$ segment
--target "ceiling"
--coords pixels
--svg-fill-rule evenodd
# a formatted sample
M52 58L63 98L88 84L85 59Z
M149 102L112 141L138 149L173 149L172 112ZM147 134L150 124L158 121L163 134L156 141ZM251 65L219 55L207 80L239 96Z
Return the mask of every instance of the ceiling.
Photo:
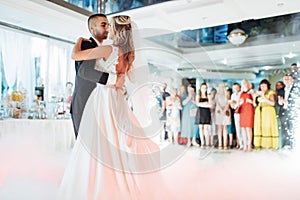
M285 36L273 34L258 36L254 38L249 37L243 45L237 47L229 43L220 45L208 46L203 46L195 42L193 48L188 48L178 47L178 40L154 40L168 34L175 34L184 30L190 30L227 24L237 23L248 20L258 19L300 12L300 5L298 1L294 0L218 0L176 0L131 10L123 13L131 16L134 21L140 29L140 34L144 39L143 45L148 59L154 68L168 75L172 72L176 75L187 77L221 78L225 79L232 78L244 78L255 79L257 72L286 68L293 62L299 62L300 50L300 35ZM75 41L80 36L89 37L86 24L87 16L80 14L47 1L37 0L0 0L0 21L9 24L70 41Z

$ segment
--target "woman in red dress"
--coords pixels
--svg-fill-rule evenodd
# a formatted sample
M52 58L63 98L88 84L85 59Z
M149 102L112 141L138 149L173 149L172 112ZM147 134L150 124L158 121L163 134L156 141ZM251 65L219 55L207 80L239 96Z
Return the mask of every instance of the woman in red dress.
M247 80L243 80L242 83L242 91L239 102L240 123L240 127L242 131L243 137L244 151L251 151L252 149L252 139L253 135L252 130L254 126L254 116L253 95L253 90L251 89L251 85L249 81Z

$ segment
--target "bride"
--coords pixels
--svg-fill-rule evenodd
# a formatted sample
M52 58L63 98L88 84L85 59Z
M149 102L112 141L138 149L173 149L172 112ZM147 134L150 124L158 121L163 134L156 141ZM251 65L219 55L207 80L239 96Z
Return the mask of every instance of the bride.
M166 194L166 190L163 186L159 171L160 163L160 155L159 148L152 140L148 138L126 102L123 89L97 84L86 104L81 121L78 138L74 146L71 157L65 172L60 188L59 199L86 200L92 200L107 199L111 200L118 199L169 199ZM97 59L95 67L97 69L111 73L123 74L128 76L133 68L133 62L135 58L135 54L130 17L122 15L112 17L109 29L110 38L114 44L81 51L80 48L83 38L80 38L74 47L73 52L73 59L80 60L86 60Z

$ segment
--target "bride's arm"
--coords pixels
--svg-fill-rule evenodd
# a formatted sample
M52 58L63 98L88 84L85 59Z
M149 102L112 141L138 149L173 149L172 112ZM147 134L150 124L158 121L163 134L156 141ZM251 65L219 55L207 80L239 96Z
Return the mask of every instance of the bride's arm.
M122 88L124 84L125 78L124 79L124 74L118 74L118 70L116 74L103 72L95 69L95 58L99 58L102 56L97 55L97 57L93 58L88 57L92 55L93 54L89 54L89 56L86 56L87 61L84 61L81 65L78 71L78 76L84 79L89 81L106 85L114 85L118 88ZM81 55L82 56L80 52L85 52L93 50L94 49L90 49L82 51L81 48L81 44L84 39L80 38L73 48L73 53L72 57L74 60L74 56L79 56L79 60L85 60L84 58L80 57ZM107 52L111 52L112 49L109 45L108 49L109 48Z
M110 86L114 85L116 88L123 88L123 87L125 80L125 75L123 74L117 74L102 72L94 69L95 64L95 60L86 60L88 61L84 61L81 65L78 72L78 76L82 78L83 79L93 82L98 83L105 85Z
M102 46L90 49L85 50L81 50L81 44L84 39L80 37L77 42L73 48L72 55L72 59L73 59L77 61L88 60L94 59L107 58L110 54L112 51L112 47L110 46Z

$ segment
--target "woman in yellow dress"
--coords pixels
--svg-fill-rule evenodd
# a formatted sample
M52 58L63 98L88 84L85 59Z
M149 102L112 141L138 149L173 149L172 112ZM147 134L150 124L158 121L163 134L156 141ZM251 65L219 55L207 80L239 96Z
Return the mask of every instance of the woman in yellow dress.
M279 147L278 128L275 109L275 99L276 95L275 91L270 89L270 82L265 79L260 82L259 86L259 90L256 95L257 97L257 102L254 103L256 107L255 111L254 122L254 144L255 148L269 148L278 149Z

